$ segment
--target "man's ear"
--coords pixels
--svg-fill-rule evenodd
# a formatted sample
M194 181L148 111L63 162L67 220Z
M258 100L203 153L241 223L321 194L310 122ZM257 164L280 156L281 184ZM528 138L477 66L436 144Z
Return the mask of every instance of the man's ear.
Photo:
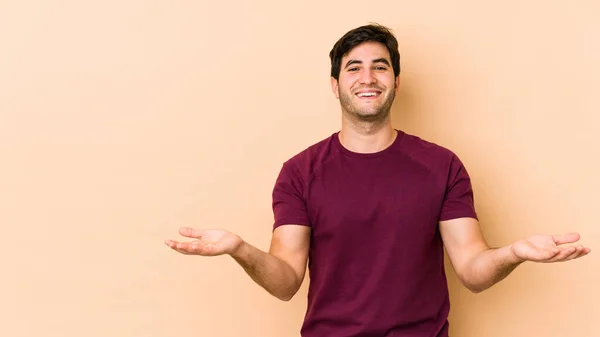
M331 84L332 90L336 98L339 99L339 84L337 80L332 76L330 79L331 80Z
M398 76L400 75L396 76L395 83L395 91L397 92L399 88L400 82L400 76Z

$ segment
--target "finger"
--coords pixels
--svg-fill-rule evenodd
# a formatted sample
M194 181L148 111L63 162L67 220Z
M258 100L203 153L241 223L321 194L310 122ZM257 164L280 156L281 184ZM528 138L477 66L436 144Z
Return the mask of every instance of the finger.
M184 252L189 252L190 248L190 244L189 243L174 241L176 240L166 240L165 243L168 246L173 249L183 253Z
M186 242L182 242L172 241L169 245L172 249L180 253L185 254L195 254L197 249L196 245L192 243Z
M188 255L200 255L207 256L214 255L215 250L213 246L204 244L199 241L185 242L180 242L169 240L170 241L168 245L174 250L180 253Z
M581 245L577 245L579 246L575 246L575 251L571 254L566 257L565 260L566 261L578 258L580 256L584 253L584 247Z
M543 250L532 250L531 257L530 259L534 261L549 261L550 259L554 259L560 252L561 250L557 248L553 249Z
M589 248L583 247L581 244L578 250L578 254L575 255L571 258L574 259L580 258L590 253L591 250Z
M164 243L168 246L172 248L174 248L176 246L177 242L173 240L165 240Z
M581 236L577 233L566 233L568 234L558 235L553 235L553 239L556 244L559 245L569 243L573 243L579 240Z
M180 235L191 238L199 238L203 235L204 231L187 227L183 227L179 229L179 231Z
M566 261L570 255L577 253L577 248L573 246L568 246L570 247L562 247L559 252L555 257L550 260L550 262L555 262Z

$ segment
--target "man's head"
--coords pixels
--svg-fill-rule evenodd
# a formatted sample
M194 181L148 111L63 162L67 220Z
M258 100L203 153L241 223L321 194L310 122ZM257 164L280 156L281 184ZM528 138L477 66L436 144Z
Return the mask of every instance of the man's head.
M343 112L352 118L364 121L381 121L387 118L399 85L400 59L397 40L387 28L379 25L368 25L359 27L348 32L337 41L330 53L331 65L331 79L333 92L340 101Z

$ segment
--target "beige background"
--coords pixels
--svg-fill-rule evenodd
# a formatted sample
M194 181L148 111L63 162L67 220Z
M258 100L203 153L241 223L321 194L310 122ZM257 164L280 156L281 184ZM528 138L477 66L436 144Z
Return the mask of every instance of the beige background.
M345 31L373 20L393 28L400 42L402 73L400 94L394 108L394 126L450 148L462 157L472 176L484 233L492 245L503 245L532 234L577 231L593 252L586 258L561 265L522 265L508 279L483 294L473 295L459 286L450 268L448 272L452 296L451 335L464 337L561 336L600 337L600 227L597 222L600 158L598 90L600 86L600 6L594 1L437 1L251 1L5 1L0 1L0 216L1 230L0 329L6 337L205 336L297 336L305 310L306 284L290 303L280 302L255 285L229 257L205 258L178 255L163 244L164 239L177 238L178 226L224 227L267 250L272 224L271 189L283 160L339 129L339 106L330 90L328 51Z

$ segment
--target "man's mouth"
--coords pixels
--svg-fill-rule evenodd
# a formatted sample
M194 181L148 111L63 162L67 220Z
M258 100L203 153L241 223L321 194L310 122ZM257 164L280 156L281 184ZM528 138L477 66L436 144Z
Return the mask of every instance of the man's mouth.
M381 93L380 91L376 90L361 90L356 93L356 97L357 96L362 99L373 99L378 97Z

